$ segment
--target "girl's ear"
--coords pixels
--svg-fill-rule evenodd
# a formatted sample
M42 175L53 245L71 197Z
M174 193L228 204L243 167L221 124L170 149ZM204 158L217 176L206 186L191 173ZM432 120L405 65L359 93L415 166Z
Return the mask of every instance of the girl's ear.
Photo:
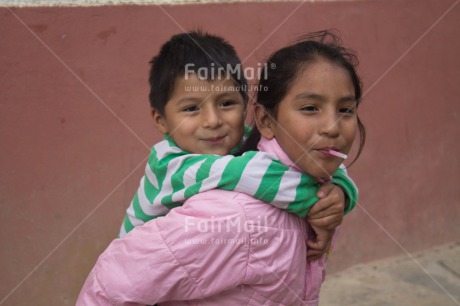
M153 108L151 112L155 127L163 134L167 134L168 132L168 130L165 118L161 115L159 111Z
M274 132L273 130L274 124L272 116L266 111L265 107L257 103L256 103L254 107L254 120L257 127L257 128L262 136L267 139L270 140L274 138Z

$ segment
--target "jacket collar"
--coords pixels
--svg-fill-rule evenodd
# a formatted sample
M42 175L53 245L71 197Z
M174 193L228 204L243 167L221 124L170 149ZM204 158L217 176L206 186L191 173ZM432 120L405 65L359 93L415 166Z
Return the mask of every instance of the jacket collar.
M296 165L287 155L284 151L279 145L275 138L272 138L270 141L262 136L258 144L257 148L261 151L274 155L285 165L299 172L303 171L298 167Z
M284 151L279 145L275 138L269 140L261 136L258 146L259 151L262 151L274 155L285 165L294 170L299 172L303 172L287 155ZM326 179L318 179L318 183L322 184L332 180L332 177Z

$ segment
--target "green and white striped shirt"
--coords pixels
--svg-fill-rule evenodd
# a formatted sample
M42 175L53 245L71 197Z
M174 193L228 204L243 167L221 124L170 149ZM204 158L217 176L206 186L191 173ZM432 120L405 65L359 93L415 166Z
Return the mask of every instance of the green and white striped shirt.
M121 238L135 227L143 224L157 217L166 215L172 208L182 205L185 200L198 193L216 188L241 192L280 208L304 217L306 216L311 206L318 201L316 194L320 185L316 180L305 174L292 170L283 164L273 155L264 152L250 151L240 156L235 157L231 155L224 156L205 154L191 154L180 149L171 138L166 136L164 140L153 146L145 170L145 174L141 180L139 188L129 207L120 231ZM348 176L344 168L339 168L333 176L333 183L341 187L350 200L346 213L353 209L357 201L358 193L356 186Z

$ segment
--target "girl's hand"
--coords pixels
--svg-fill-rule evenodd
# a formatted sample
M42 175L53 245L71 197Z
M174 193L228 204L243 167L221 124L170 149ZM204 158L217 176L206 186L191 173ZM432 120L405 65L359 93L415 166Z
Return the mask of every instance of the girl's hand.
M307 259L311 260L315 260L320 258L329 251L332 240L336 227L342 223L345 204L345 197L341 188L330 183L322 185L317 194L319 201L311 208L307 218L315 234L307 241L308 251Z

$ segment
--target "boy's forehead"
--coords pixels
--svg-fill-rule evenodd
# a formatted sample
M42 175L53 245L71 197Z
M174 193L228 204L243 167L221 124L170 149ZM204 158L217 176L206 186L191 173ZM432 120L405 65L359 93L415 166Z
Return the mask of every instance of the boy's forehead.
M233 75L231 73L227 72L220 72L216 73L211 70L211 72L210 73L207 69L204 73L199 71L197 71L201 73L198 73L194 71L185 71L182 75L178 75L178 78L181 78L187 80L191 79L193 80L197 80L211 82L221 82L227 80L229 80L235 83L237 81L233 79Z
M201 78L195 74L191 74L183 76L177 77L174 84L174 91L181 90L195 92L199 91L218 92L238 92L239 88L237 88L237 85L231 77L223 77L211 79L205 79Z

